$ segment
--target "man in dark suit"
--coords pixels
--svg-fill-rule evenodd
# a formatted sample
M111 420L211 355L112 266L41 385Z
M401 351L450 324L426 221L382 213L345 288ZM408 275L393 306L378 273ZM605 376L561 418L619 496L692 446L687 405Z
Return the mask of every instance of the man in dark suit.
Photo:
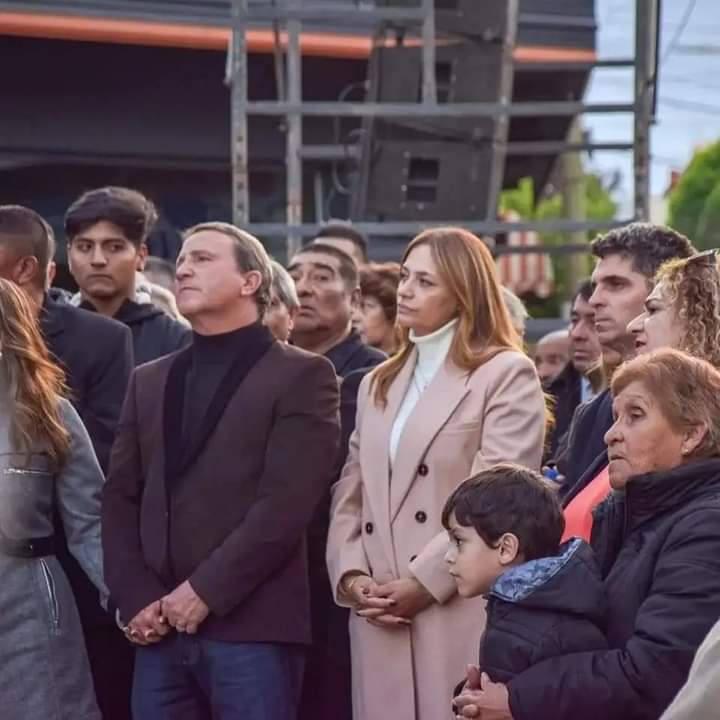
M592 275L593 293L589 301L595 314L594 321L601 349L603 365L609 375L625 360L635 354L633 335L628 331L628 324L644 310L644 302L653 286L653 278L662 264L671 259L689 257L695 251L688 239L670 228L646 223L632 223L597 238L592 244L592 251L598 261ZM562 490L566 504L591 482L607 463L607 449L603 438L612 424L612 401L609 390L604 390L587 403L578 407L570 431L564 484Z
M55 249L52 231L43 218L30 209L19 206L1 206L0 211L0 276L21 286L37 308L42 333L51 354L65 372L69 396L87 429L100 464L106 470L117 424L133 365L132 338L129 330L122 324L51 299L46 293L48 269ZM132 649L119 632L113 618L101 609L97 590L61 540L58 545L57 555L68 577L75 596L82 624L98 702L105 720L129 720L129 698L132 669ZM62 523L56 522L57 536L62 539Z
M310 626L305 533L313 511L332 474L339 440L338 389L332 365L325 359L277 341L261 321L270 298L271 263L261 244L249 234L223 223L206 223L188 231L177 263L178 305L194 328L191 347L138 368L133 375L116 440L103 501L103 539L106 579L132 641L138 644L133 692L133 710L135 719L264 720L295 717Z
M580 404L588 401L594 396L597 382L595 377L601 350L594 324L594 311L589 303L593 290L591 280L584 280L579 284L572 302L569 331L570 353L570 360L562 371L549 385L548 392L554 399L555 425L550 436L548 458L556 458L558 451L562 452L567 439L567 434L575 411Z
M324 355L332 362L341 384L341 444L337 471L331 480L336 481L346 457L349 437L354 427L358 388L363 376L386 358L384 353L364 343L352 324L354 310L360 303L359 271L355 260L338 246L323 241L327 239L324 235L306 246L291 259L288 270L295 283L300 306L294 319L293 342L306 350ZM330 503L330 484L315 513L309 535L309 557L313 630L313 644L305 675L299 720L350 720L352 714L349 640L347 626L347 610L336 605L331 590L325 559Z

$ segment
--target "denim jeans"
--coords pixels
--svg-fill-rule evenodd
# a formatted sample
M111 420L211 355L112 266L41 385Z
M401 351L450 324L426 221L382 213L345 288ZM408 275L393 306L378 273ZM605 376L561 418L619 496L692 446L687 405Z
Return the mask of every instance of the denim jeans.
M305 647L275 643L231 643L207 640L194 635L179 634L157 644L137 649L134 674L132 702L134 720L275 720L279 718L294 720L297 714L305 657Z

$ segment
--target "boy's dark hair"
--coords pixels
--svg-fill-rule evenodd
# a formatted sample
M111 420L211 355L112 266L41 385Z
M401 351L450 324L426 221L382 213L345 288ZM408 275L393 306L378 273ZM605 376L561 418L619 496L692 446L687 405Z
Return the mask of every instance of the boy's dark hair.
M137 247L146 241L157 220L157 214L154 204L138 191L128 188L111 186L93 190L85 193L68 208L65 216L64 227L67 238L70 242L84 230L101 221L111 222L119 227L130 242Z
M525 561L556 555L558 551L565 526L561 505L555 492L548 487L538 473L514 464L502 463L483 471L464 481L447 500L442 513L442 524L447 530L452 513L459 525L467 527L472 526L489 547L495 547L504 533L513 533L519 539L519 552Z
M593 287L591 279L586 279L579 282L576 288L573 298L573 303L578 297L582 297L586 302L588 302L593 293Z
M352 292L359 286L359 271L355 260L346 252L334 246L317 242L304 246L296 253L295 257L309 253L327 254L333 257L339 261L339 272L348 290Z
M603 235L597 237L592 243L591 248L594 255L599 258L617 254L631 259L633 270L644 275L651 282L658 270L667 260L691 257L696 251L688 238L669 227L648 223L636 222L614 229Z
M0 245L6 247L18 258L25 256L36 257L38 269L36 280L39 287L44 287L48 266L54 255L54 236L51 227L38 213L31 209L20 205L2 205L0 209Z
M324 238L335 238L344 239L350 241L359 249L364 261L367 262L368 258L368 238L362 233L346 223L338 222L332 222L321 227L313 241L320 241Z

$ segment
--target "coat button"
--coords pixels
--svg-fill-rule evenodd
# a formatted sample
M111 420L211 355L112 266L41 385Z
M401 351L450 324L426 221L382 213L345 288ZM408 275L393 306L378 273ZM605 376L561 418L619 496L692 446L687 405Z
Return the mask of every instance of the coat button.
M373 525L370 521L365 524L365 530L368 535L372 534L374 527L373 529Z
M429 471L428 466L423 463L418 466L417 472L420 476L424 476L423 477L427 475Z
M419 511L415 514L415 518L418 523L425 523L427 519L427 514L423 511Z

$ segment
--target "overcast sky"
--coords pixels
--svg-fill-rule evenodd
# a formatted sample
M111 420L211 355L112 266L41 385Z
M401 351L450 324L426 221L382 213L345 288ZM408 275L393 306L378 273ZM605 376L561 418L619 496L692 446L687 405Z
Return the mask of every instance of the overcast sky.
M660 79L657 123L652 132L652 165L651 186L653 195L662 194L668 183L671 169L685 167L695 147L720 138L720 0L663 0ZM629 57L634 45L634 0L595 0L598 25L598 54L600 58ZM596 70L591 81L587 100L592 102L632 100L632 72L623 70ZM624 207L631 208L632 176L631 153L596 153L590 164L595 170L609 177L619 170L622 174L622 184L619 191ZM586 115L585 127L591 130L595 141L632 140L632 117L627 115L606 116Z

